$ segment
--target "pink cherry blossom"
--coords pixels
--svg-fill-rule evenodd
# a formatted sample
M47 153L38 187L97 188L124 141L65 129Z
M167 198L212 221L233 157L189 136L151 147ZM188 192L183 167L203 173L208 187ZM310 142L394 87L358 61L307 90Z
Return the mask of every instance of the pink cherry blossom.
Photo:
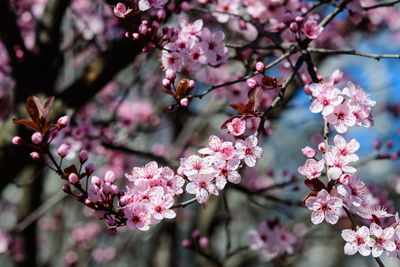
M338 94L340 94L340 90L334 87L332 78L320 83L312 83L309 87L315 100L313 102L310 107L311 112L316 113L322 112L323 116L327 115L333 112L335 107L342 103L343 97Z
M346 132L348 128L349 127L354 126L356 122L356 118L352 112L353 111L351 106L346 102L344 103L334 107L334 111L331 113L323 117L329 122L329 124L333 126L337 132L342 133Z
M343 95L345 95L349 97L355 101L357 103L361 105L369 106L373 106L377 103L374 101L369 98L369 94L368 94L364 91L362 87L349 81L347 85L342 91Z
M129 228L133 230L137 228L138 229L142 231L146 231L149 230L150 226L149 226L151 218L151 214L149 210L149 203L145 203L141 202L143 203L133 203L128 205L124 207L124 213L127 219L126 223L128 227Z
M214 174L196 174L192 176L192 181L186 185L186 191L190 194L195 194L196 196L197 201L202 204L206 202L208 199L210 194L214 195L218 195L218 190L215 184L212 183L213 180L215 176Z
M352 157L343 156L338 148L334 147L330 147L330 149L326 154L325 152L324 158L325 162L330 166L331 166L328 171L328 174L331 179L335 179L335 180L339 179L343 172L351 173L355 173L356 169L354 167L347 165L354 160L353 159Z
M304 23L302 31L307 38L312 39L316 39L322 31L323 29L322 27L318 25L317 21L313 19L309 19Z
M305 165L299 167L298 170L299 173L307 177L307 179L313 179L321 176L321 173L324 167L324 161L322 160L316 161L318 160L312 159L308 159L305 164Z
M347 205L353 205L357 207L359 207L361 204L366 202L367 198L367 194L368 190L365 184L361 180L357 178L355 174L350 174L352 175L348 175L348 183L345 185L338 185L337 189L339 193L343 196L344 200Z
M256 158L261 158L263 154L263 150L262 148L257 146L257 139L258 138L253 135L248 137L244 140L237 140L236 145L235 143L236 151L236 155L237 155L239 159L244 159L245 164L250 167L254 167L256 163Z
M314 158L317 154L317 152L315 150L308 146L307 146L303 148L302 147L302 152L305 157L310 158Z
M162 9L164 4L165 5L168 1L169 0L139 0L138 4L139 10L144 11L145 11L153 7L154 8L158 9Z
M353 139L348 142L340 135L335 135L334 140L335 146L338 151L337 153L345 157L347 157L348 160L352 161L356 161L359 159L357 155L353 154L359 149L360 145L355 139Z
M371 252L371 247L373 246L373 242L370 238L370 231L367 226L362 226L356 231L346 229L342 231L342 238L347 242L345 245L344 249L344 253L347 255L353 255L358 252L363 256L369 256Z
M243 134L245 132L246 128L246 124L245 120L242 120L238 118L234 118L231 122L227 123L227 125L228 133L235 136L239 136Z
M150 195L151 202L150 203L153 218L158 221L162 220L164 218L170 219L175 218L176 215L174 211L170 210L170 207L174 204L174 200L172 195L168 195L160 194L156 193L155 195Z
M394 251L396 248L396 246L392 240L391 240L394 234L394 229L393 227L389 227L385 229L383 229L377 224L373 222L370 226L371 241L372 240L373 241L372 248L372 256L375 257L379 257L385 249L388 252Z
M336 224L339 218L341 208L343 204L343 200L337 197L333 197L324 189L317 193L317 197L312 196L307 199L305 203L308 208L313 211L311 218L311 221L315 224L319 224L325 219L328 223L332 224Z
M240 183L241 177L237 170L239 166L240 162L240 160L236 158L233 158L228 161L222 160L218 160L214 163L215 167L218 172L215 183L218 189L221 190L226 186L227 180L232 183L236 184Z
M181 166L182 166L184 170L184 174L187 176L191 176L197 174L212 174L216 171L212 168L212 158L208 157L203 158L197 155L193 155L186 158L181 158Z
M124 18L133 10L128 8L127 8L125 4L118 2L120 3L117 3L113 10L115 16L119 17L120 18Z

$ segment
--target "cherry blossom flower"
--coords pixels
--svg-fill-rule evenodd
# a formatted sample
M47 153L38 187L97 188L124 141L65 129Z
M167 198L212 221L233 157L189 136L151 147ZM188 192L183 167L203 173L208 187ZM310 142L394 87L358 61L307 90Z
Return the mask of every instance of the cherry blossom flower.
M256 158L261 158L263 154L263 150L262 148L257 146L257 139L258 138L253 135L248 137L244 140L237 140L236 145L235 143L236 151L236 155L237 155L239 159L244 159L245 164L250 167L254 167L256 163Z
M348 160L352 161L356 161L359 159L357 155L353 154L359 149L360 145L355 139L353 139L348 142L340 135L336 135L334 138L334 141L336 148L338 151L337 153L345 157L347 157Z
M215 171L211 165L212 165L212 158L208 157L203 158L197 155L193 155L186 158L181 158L181 164L179 164L183 167L184 173L187 176L191 176L197 174L213 174ZM191 177L188 178L191 179Z
M193 22L194 23L189 22L184 18L180 20L180 24L179 25L181 28L181 32L182 34L186 34L193 35L193 36L198 35L201 31L203 27L203 20L199 19Z
M331 147L329 151L324 155L324 159L327 165L331 166L328 171L328 174L330 178L335 180L339 179L343 172L351 173L355 173L356 169L354 167L347 165L352 161L351 157L344 156L340 154L338 149L335 147Z
M196 194L196 198L198 202L202 204L206 202L208 199L210 194L217 195L218 195L218 190L215 184L212 183L213 178L214 180L215 175L213 174L196 174L192 176L192 181L186 185L186 191L191 194Z
M142 203L133 203L128 205L124 207L124 213L127 219L127 227L133 230L137 228L138 229L142 231L146 231L149 230L150 226L149 226L151 218L151 215L149 211L149 205L150 204L141 202Z
M362 87L349 81L347 85L342 91L343 94L349 97L355 101L356 103L367 106L373 106L377 103L374 101L369 98L369 94L368 94L364 91Z
M354 126L356 122L356 118L352 112L352 107L346 102L344 103L334 107L334 111L328 115L324 116L324 119L328 121L330 125L334 127L337 132L342 133L346 132L348 128L349 127Z
M368 191L366 185L361 180L357 178L355 174L350 174L352 175L348 175L348 183L345 185L340 184L337 188L338 192L343 196L345 201L348 205L350 204L355 206L358 207L363 203L365 203L367 199L367 193Z
M150 196L151 202L150 201L151 209L154 213L152 215L154 219L159 221L163 219L164 218L170 219L175 218L176 215L174 211L170 210L170 207L174 204L174 200L172 195L161 195L157 193L156 195L152 195Z
M310 91L311 90L312 94L315 99L310 107L310 111L314 113L318 113L322 111L323 116L327 115L333 112L335 107L342 103L343 98L340 94L340 90L334 87L332 78L320 83L314 83L309 86Z
M235 136L239 136L243 134L245 132L246 128L246 124L245 120L242 120L238 118L234 118L231 122L227 123L227 125L228 133Z
M164 187L164 188L168 193L172 193L174 195L179 195L183 192L182 188L185 182L184 178L178 175L175 175L173 171L169 168L168 167L164 167L162 171L161 175L165 182Z
M181 71L183 64L183 59L181 54L174 51L178 49L177 48L175 44L170 43L165 46L166 50L162 50L161 61L162 65L165 70L173 70L171 71L177 72Z
M356 231L355 231L348 229L343 230L341 235L343 239L347 242L345 245L344 249L344 253L347 255L353 255L358 252L363 256L369 256L371 252L371 247L373 246L373 242L370 238L370 231L367 226L362 226Z
M323 30L323 28L322 27L318 25L317 21L313 19L309 19L304 23L302 31L307 38L312 39L316 39Z
M120 18L124 18L133 10L131 9L127 8L125 4L118 2L120 3L117 3L113 10L115 16L119 17Z
M373 241L372 248L372 256L375 257L379 257L385 249L388 252L394 251L396 249L396 245L394 243L391 239L393 237L394 233L394 229L393 227L389 227L385 229L383 229L377 224L373 222L370 226L370 227L371 240Z
M217 5L213 5L213 9L216 11L220 11L212 13L216 18L218 22L223 23L227 23L231 15L229 14L237 14L239 6L240 6L240 1L234 0L218 0L216 4ZM228 14L223 14L222 12L226 13Z
M145 11L151 8L152 7L158 9L162 9L164 4L165 5L168 1L169 0L139 0L138 4L139 10L144 11Z
M343 200L337 197L333 197L324 189L319 191L316 197L312 196L307 199L305 203L308 208L313 211L311 218L312 224L319 224L325 219L328 223L332 224L336 224L339 218L341 208L343 204Z
M317 161L313 159L308 159L305 164L305 165L299 167L298 170L299 173L307 177L307 179L313 179L321 176L321 173L324 167L324 161L322 160Z
M227 180L232 183L236 184L240 183L241 177L237 170L240 163L240 159L234 158L228 161L222 160L218 160L214 163L215 167L218 172L215 183L218 189L221 190L226 186Z

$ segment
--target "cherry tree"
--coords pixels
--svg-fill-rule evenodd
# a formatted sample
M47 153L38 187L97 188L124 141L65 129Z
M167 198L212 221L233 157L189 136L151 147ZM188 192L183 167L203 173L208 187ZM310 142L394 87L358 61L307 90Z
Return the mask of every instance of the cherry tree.
M398 44L400 35L400 1L348 0L337 1L261 0L172 1L164 0L115 1L69 0L2 0L0 4L0 105L1 168L0 193L0 263L28 266L134 263L140 266L212 266L257 266L263 264L286 266L342 265L366 260L379 266L397 266L400 253L400 221L396 208L400 187L398 163L399 147L393 139L400 134L396 124L400 115L395 82L390 86L384 83L396 67L399 51L387 44ZM371 77L361 76L367 69Z

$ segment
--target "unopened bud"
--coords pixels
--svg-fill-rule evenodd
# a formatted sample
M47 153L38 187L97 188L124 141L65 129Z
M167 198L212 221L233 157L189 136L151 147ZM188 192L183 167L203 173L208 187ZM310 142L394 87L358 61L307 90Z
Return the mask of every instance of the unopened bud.
M58 149L58 155L62 158L63 158L68 154L70 147L70 146L66 144L62 144Z
M256 68L257 72L262 73L264 73L265 65L261 62L257 62L256 64Z
M246 82L249 87L251 88L255 88L258 84L256 80L252 78L249 78Z
M85 170L88 175L92 174L94 171L94 164L92 163L90 163L86 165Z
M31 151L30 156L33 160L39 160L40 158L40 154L37 152L32 152Z
M62 128L66 127L69 123L70 120L68 116L62 116L64 117L60 117L57 122L58 126L61 128Z
M114 183L116 179L115 176L114 172L110 170L106 172L104 181L109 183L112 184Z
M182 242L182 246L185 248L191 248L192 246L192 245L191 241L190 241L186 239L185 238Z
M296 33L298 31L298 27L299 28L297 23L292 22L289 27L290 31L293 31L291 32Z
M165 88L170 88L171 82L169 79L163 79L162 83Z
M88 153L86 150L82 150L79 154L79 159L81 164L85 163L88 159L89 154Z
M193 80L189 80L189 84L188 85L189 89L193 89L195 86L195 81Z
M200 247L204 248L208 247L209 243L209 239L206 237L201 237L199 241L199 243Z
M39 144L43 141L43 137L41 133L39 132L35 132L31 137L32 142L35 144Z
M175 80L176 76L175 72L173 70L169 69L166 71L166 78L172 82Z
M23 143L23 142L22 138L18 136L14 136L12 139L12 144L18 146L22 145Z
M71 189L69 185L68 184L64 184L62 187L62 189L64 192L69 194L70 192L71 194Z
M72 184L78 184L79 182L79 178L77 174L73 173L71 173L68 178L69 182Z
M184 97L186 98L181 99L180 102L181 106L185 106L184 107L188 106L189 101L188 98Z

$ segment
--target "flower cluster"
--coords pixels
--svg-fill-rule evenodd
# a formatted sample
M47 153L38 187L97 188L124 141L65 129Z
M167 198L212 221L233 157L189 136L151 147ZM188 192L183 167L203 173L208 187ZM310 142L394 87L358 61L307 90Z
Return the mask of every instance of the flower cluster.
M320 83L316 83L309 85L314 99L310 108L311 112L316 113L322 112L324 119L340 133L345 133L350 126L362 126L368 128L373 125L371 110L371 107L375 105L376 102L371 100L366 92L359 86L348 81L348 85L342 90L336 88L333 79L328 79Z
M301 239L307 232L305 225L299 224L294 225L292 232L287 230L285 226L280 225L277 220L269 220L261 222L256 229L249 230L247 235L250 242L250 249L260 251L263 258L268 261L281 256L285 254L293 254L295 250L298 246Z
M228 48L223 45L223 41L225 37L223 31L211 32L207 27L203 27L203 21L200 19L192 23L182 19L180 22L180 28L176 37L170 39L171 42L164 46L161 57L162 65L166 71L169 69L178 72L185 70L193 71L197 70L203 65L217 65L225 62L228 58Z

